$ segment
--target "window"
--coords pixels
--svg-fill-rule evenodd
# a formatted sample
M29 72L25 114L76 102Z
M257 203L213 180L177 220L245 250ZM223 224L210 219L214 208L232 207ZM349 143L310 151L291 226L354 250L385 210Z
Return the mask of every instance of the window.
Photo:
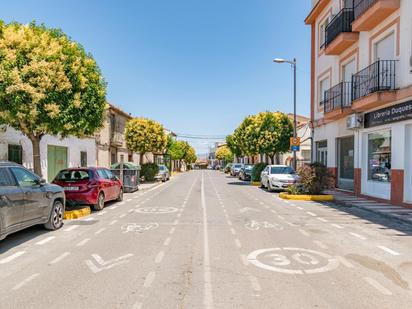
M100 178L107 179L109 178L104 169L98 169L97 171L97 175L98 174Z
M30 187L38 184L39 182L39 178L30 172L21 168L16 167L12 167L11 170L15 177L19 186L24 187Z
M378 60L395 60L395 35L396 34L392 33L391 34L387 36L375 44L375 61Z
M327 140L323 141L316 142L316 161L325 165L326 167L327 165Z
M6 168L0 168L0 187L11 186L15 186L15 184L8 171Z
M372 133L368 135L368 180L376 181L381 182L390 182L391 172L391 132L389 131L384 132Z
M320 106L323 106L325 98L325 91L327 91L330 87L330 78L328 77L320 81L319 88L319 102Z
M87 180L91 178L90 176L91 176L87 170L63 170L56 176L55 180L60 181L70 181Z
M87 162L87 152L85 151L81 151L80 154L80 163L81 167L87 167L88 163Z
M326 41L326 28L329 22L329 16L324 22L320 24L319 29L319 47L321 50L324 46Z
M10 145L9 143L8 148L8 160L15 163L22 164L22 146L20 145Z
M342 66L342 81L345 82L351 82L352 78L352 75L356 73L356 62L354 58L353 60L347 63Z
M310 159L311 154L310 156L310 150L303 150L302 149L301 154L303 158L303 160L308 161L310 161L311 157Z
M104 170L106 174L108 179L113 179L114 178L114 174L109 170Z
M271 167L271 169L270 174L295 174L295 172L293 168L289 166L285 167Z

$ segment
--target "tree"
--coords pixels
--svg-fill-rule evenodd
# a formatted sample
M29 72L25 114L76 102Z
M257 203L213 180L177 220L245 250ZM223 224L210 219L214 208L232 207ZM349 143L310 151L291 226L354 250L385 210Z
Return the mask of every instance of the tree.
M254 139L253 144L256 145L256 149L259 153L268 155L272 164L275 163L275 155L289 151L290 145L290 138L293 133L293 126L287 115L280 112L261 112L254 117L254 125L253 123L254 130L257 134L253 135Z
M238 139L238 135L236 135L236 131L235 133L226 137L226 143L228 147L232 153L236 158L242 155L242 150Z
M216 154L216 158L219 160L223 160L223 161L228 163L233 161L233 154L228 146L225 145L218 148L217 147Z
M145 154L150 152L155 153L163 153L167 146L168 140L167 136L165 133L163 126L159 123L153 120L145 118L133 118L128 121L126 125L125 134L126 143L129 150L140 153L140 164L143 164L143 159Z
M184 157L184 162L185 160L186 164L192 164L196 162L197 160L197 158L195 150L192 146L189 145L189 148L188 148Z
M168 150L168 152L170 155L172 160L178 161L179 163L179 167L181 164L181 162L184 158L186 154L190 147L188 143L184 141L173 141L170 146Z
M6 24L0 21L0 124L6 124L20 131L30 139L33 149L33 160L34 172L41 175L40 152L40 142L43 136L47 134L64 137L71 135L78 137L90 136L102 126L107 104L105 99L106 87L99 68L91 55L86 53L83 47L73 41L60 30L47 28L43 25L37 25L33 23L26 25L15 23Z

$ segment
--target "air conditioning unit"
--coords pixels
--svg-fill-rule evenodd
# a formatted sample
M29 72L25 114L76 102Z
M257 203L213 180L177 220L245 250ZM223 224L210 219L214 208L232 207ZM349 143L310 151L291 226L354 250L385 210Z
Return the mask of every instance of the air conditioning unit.
M363 126L363 115L361 114L353 114L349 116L348 116L346 120L346 128L349 129L353 130L362 128Z

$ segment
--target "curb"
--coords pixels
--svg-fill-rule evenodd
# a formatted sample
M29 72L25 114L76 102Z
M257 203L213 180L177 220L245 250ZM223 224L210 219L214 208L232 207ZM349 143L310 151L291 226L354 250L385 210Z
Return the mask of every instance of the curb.
M252 182L251 180L250 184L253 186L260 186L261 185L260 182Z
M407 224L412 225L412 221L402 217L388 213L381 212L377 210L366 208L356 205L342 201L334 200L333 202L335 205L359 209L371 213L378 215L387 219L394 219L402 223L406 223Z
M82 206L81 208L70 210L66 210L64 214L64 219L67 220L71 220L76 219L87 216L91 214L91 210L89 206Z
M290 200L294 200L313 201L332 201L334 200L334 196L332 195L293 195L282 192L279 195L280 198Z

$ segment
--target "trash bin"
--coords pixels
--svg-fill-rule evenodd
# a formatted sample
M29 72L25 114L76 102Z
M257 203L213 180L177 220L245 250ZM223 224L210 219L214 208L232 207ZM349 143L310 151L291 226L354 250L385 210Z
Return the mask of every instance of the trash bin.
M140 165L129 162L125 162L124 164L123 162L123 182L124 192L129 193L138 190L140 175L141 166ZM120 163L116 163L111 166L111 170L113 174L120 178L121 173L120 168L121 164Z

